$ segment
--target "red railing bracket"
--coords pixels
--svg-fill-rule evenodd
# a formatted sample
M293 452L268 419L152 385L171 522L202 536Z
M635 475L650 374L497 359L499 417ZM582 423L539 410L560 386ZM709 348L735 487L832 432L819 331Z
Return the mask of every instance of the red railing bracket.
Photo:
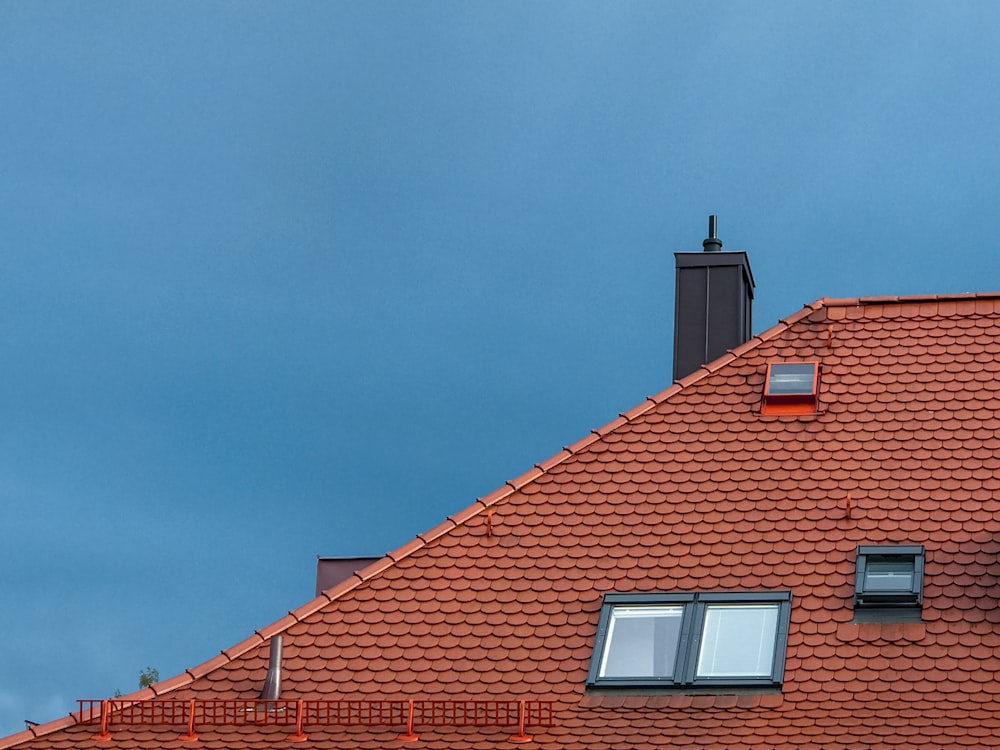
M199 737L195 729L195 715L196 703L195 699L191 699L189 705L189 714L187 730L186 734L180 736L180 740L187 743L198 741Z
M100 701L100 733L94 736L94 739L100 742L106 742L111 740L112 736L108 729L110 709L110 705L108 701ZM82 707L81 712L82 715Z
M296 730L294 734L290 735L289 740L292 742L305 742L309 737L304 733L303 728L305 710L304 707L304 700L298 699L296 706Z
M526 711L525 700L519 701L518 716L518 733L510 738L510 741L514 743L525 743L533 741L533 737L525 733L526 721Z
M415 733L413 728L414 722L414 699L408 699L407 716L407 730L398 736L401 741L410 742L419 740L419 735Z

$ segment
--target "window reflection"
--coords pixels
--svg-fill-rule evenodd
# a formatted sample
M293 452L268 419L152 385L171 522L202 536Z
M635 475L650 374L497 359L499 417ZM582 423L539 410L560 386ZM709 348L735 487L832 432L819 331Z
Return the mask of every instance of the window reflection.
M779 609L777 604L746 604L742 605L707 605L705 612L705 620L697 672L698 677L741 676L765 676L771 674L773 661Z
M629 607L618 606L613 608L609 625L608 642L600 672L601 677L635 676L640 677L670 677L673 673L683 613L683 606Z

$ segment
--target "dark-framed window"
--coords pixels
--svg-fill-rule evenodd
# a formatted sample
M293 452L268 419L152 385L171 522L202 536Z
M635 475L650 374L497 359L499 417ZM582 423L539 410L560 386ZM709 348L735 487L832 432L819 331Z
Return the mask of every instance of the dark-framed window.
M796 415L817 413L818 405L818 394L820 373L819 362L785 362L768 364L766 373L761 410L762 414L781 414Z
M922 604L925 551L921 545L897 545L893 546L859 546L857 550L855 602L855 609L882 609L907 608L919 611Z
M792 593L788 591L764 592L620 593L605 594L588 681L591 687L650 687L775 686L782 682Z

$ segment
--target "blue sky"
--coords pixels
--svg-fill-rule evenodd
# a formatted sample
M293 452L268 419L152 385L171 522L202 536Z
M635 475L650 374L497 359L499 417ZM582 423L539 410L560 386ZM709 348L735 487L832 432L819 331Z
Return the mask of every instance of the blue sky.
M317 555L381 554L402 544L670 383L674 252L699 250L713 212L727 250L748 250L757 282L756 332L818 297L1000 290L1000 255L989 236L1000 186L999 6L992 3L384 2L0 2L0 495L0 735L68 713L77 700L135 690L140 669L154 665L164 678L204 661L312 597Z

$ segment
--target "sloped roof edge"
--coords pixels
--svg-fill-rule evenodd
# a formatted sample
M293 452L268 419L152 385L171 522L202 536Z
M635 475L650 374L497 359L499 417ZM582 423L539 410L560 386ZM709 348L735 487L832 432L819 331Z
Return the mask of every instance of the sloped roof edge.
M809 304L711 362L705 364L658 393L648 397L634 407L545 460L454 514L436 526L396 549L272 623L255 631L246 639L222 651L218 655L175 676L119 699L124 702L135 703L165 695L182 688L266 643L274 635L279 634L458 527L477 517L610 433L639 418L667 400L763 344L781 335L798 322L822 309L941 302L950 303L1000 299L1000 292L842 298L822 298ZM0 750L4 750L77 724L82 720L78 713L72 712L66 716L32 727L0 740Z

